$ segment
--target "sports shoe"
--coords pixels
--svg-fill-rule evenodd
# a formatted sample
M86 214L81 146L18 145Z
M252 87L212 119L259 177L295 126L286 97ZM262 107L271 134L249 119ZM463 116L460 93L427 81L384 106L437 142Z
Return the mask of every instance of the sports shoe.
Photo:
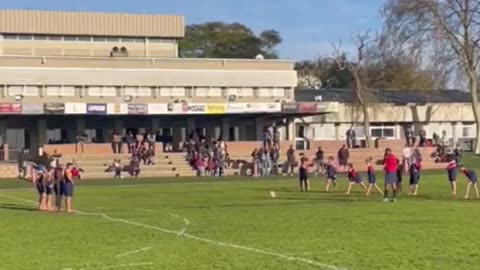
M389 199L388 198L384 198L384 202L387 202L385 203L389 202Z

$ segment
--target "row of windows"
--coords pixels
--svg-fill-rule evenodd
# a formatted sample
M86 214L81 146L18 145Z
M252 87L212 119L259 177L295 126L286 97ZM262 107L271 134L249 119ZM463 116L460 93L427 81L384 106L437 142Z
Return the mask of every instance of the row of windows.
M80 96L109 97L125 96L140 97L150 97L154 96L167 97L184 97L188 96L209 97L221 97L225 96L248 97L258 96L259 97L282 97L289 96L289 88L235 88L207 87L125 87L103 86L91 86L87 87L75 86L46 86L24 85L14 85L12 86L0 87L0 89L4 88L3 95L12 97L17 96L33 97L38 96L50 96L65 97Z
M145 43L145 38L137 37L112 37L90 36L73 36L51 35L30 35L8 34L2 34L0 37L6 40L37 40L42 41L46 40L53 41L66 41L95 42L109 42L132 43ZM173 39L157 38L147 38L148 42L155 43L177 43L177 40Z

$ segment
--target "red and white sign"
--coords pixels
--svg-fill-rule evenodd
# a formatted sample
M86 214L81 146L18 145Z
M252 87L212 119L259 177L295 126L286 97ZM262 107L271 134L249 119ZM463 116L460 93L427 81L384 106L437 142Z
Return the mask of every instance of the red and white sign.
M12 114L21 113L22 111L22 106L21 104L7 103L0 103L0 114Z

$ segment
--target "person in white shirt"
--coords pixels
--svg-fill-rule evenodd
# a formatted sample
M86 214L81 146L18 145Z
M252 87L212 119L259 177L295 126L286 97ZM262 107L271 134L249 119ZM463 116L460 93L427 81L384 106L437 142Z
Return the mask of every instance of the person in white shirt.
M408 144L406 144L403 149L403 163L404 171L408 173L410 167L411 159L411 150Z

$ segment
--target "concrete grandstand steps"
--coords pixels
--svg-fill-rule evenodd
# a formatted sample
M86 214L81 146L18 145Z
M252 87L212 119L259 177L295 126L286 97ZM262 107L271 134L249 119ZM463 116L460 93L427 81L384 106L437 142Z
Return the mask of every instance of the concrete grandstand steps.
M197 174L193 171L172 172L170 171L144 171L142 170L139 176L139 178L160 177L187 177L194 176ZM88 180L89 179L100 179L113 178L114 173L96 172L87 172L84 174L84 178L87 182ZM121 174L125 178L131 178L129 174L125 172Z

